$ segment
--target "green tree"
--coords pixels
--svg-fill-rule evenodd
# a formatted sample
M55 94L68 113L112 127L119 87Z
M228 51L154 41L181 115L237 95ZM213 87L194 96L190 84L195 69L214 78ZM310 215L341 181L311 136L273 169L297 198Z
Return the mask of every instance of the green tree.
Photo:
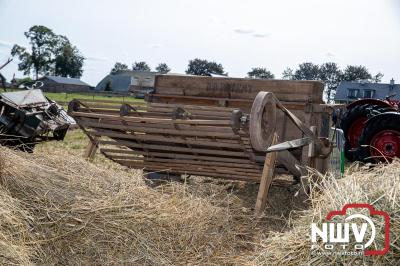
M27 49L23 47L18 45L14 45L11 52L11 56L18 56L20 62L18 65L18 70L23 71L25 75L29 75L33 71L37 79L40 74L46 74L51 72L52 67L51 63L54 59L54 54L53 52L56 45L56 36L52 30L44 26L33 26L26 32L24 34L29 41L31 48L31 52L27 51Z
M58 36L56 48L54 52L55 56L54 73L57 76L69 77L74 78L80 78L83 72L83 68L84 58L79 51L76 46L73 46L65 36Z
M128 66L126 64L118 62L117 61L112 69L111 68L110 74L114 74L119 71L126 70L128 70Z
M371 80L372 78L372 76L369 71L365 66L358 65L348 65L344 71L342 80L349 81L367 80Z
M378 83L381 82L381 81L383 77L385 75L380 72L377 73L377 74L372 77L372 82Z
M298 69L294 72L293 79L298 80L318 80L319 78L319 66L310 62L306 62L299 65Z
M274 79L275 77L273 73L265 68L259 67L255 67L254 69L253 67L251 71L247 73L249 78L262 79Z
M282 75L282 79L287 80L293 80L294 78L294 73L293 69L289 68L287 68L283 71Z
M167 64L165 63L161 63L154 69L158 72L162 74L165 74L171 71L171 70Z
M135 62L132 66L132 70L137 71L151 71L151 70L150 66L145 62L143 61L139 62Z
M328 102L331 102L335 96L336 90L338 86L342 79L343 74L339 67L336 63L332 62L322 64L319 68L319 79L323 81L325 84L325 94Z
M76 46L73 46L70 42L67 37L61 35L57 35L50 29L44 26L38 25L31 27L28 31L24 33L25 37L29 40L30 46L30 51L26 48L15 44L11 51L11 56L18 56L20 62L18 65L18 69L26 75L30 75L32 71L37 80L40 75L53 74L68 77L82 77L84 57L80 53Z
M222 65L212 61L209 61L196 58L197 59L190 60L185 74L189 74L203 76L209 76L212 74L223 75L227 75L224 73L224 69Z
M14 87L17 88L21 85L25 83L29 83L33 81L30 77L26 77L16 80L15 78L11 81Z

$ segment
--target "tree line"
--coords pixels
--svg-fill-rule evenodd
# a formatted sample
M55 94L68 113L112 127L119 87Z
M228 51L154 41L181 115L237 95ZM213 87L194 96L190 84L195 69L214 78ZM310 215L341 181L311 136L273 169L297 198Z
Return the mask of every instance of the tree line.
M18 69L26 75L33 73L36 79L41 75L51 75L76 78L81 78L83 71L84 57L80 52L77 47L72 44L66 36L58 35L48 28L40 25L34 25L24 35L28 39L30 46L30 50L16 44L12 47L11 55L19 59ZM320 65L309 62L298 64L297 69L287 68L283 71L281 78L288 80L317 80L325 82L325 93L328 101L332 100L338 86L341 81L348 81L367 80L371 82L380 82L383 76L383 73L371 74L365 66L359 65L349 65L343 70L339 67L337 63L331 62L324 63ZM228 76L228 74L220 63L203 59L196 58L189 61L185 74L205 76L218 75ZM139 61L132 64L131 68L126 64L117 61L109 73L113 74L122 70L151 71L150 66L144 61ZM275 75L265 67L253 67L247 74L247 78L262 79L275 79ZM165 63L160 63L155 67L155 71L164 74L170 72L171 68Z
M337 63L331 62L324 63L320 65L311 63L312 62L307 62L298 65L297 69L286 68L282 74L282 79L293 80L316 80L324 82L325 86L325 92L326 98L329 102L333 100L337 88L342 81L354 81L365 80L376 83L381 81L383 74L379 72L373 76L366 67L361 65L349 65L343 70L341 70Z
M332 101L335 95L336 90L341 81L351 81L366 80L370 82L380 82L383 76L380 72L374 75L370 73L366 67L361 65L349 65L343 70L339 67L337 63L331 62L324 63L320 65L309 62L298 64L297 69L287 68L283 71L281 78L287 80L315 80L324 82L325 86L325 93L327 101ZM223 68L222 64L211 61L197 58L189 61L186 71L186 74L205 76L210 76L214 74L219 75L228 75ZM275 79L275 75L265 67L253 67L247 74L247 78L262 79ZM150 71L149 65L145 62L135 62L132 66L132 70L145 71ZM163 73L167 73L171 70L166 63L161 63L154 69L158 72ZM128 65L117 62L111 71L112 74L119 70L128 70Z
M124 64L125 63L116 62L113 68L111 69L110 74L115 74L119 71L133 70L134 71L151 71L151 69L149 65L145 62L143 61L139 61L141 62L134 62L131 69L129 69L128 65ZM155 70L160 73L165 74L171 71L170 67L165 63L160 63L156 66Z

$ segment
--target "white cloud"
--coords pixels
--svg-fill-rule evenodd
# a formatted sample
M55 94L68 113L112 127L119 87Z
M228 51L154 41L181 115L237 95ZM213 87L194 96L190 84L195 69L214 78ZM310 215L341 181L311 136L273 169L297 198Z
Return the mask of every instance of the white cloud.
M258 38L266 38L270 36L270 34L268 33L260 33L256 32L253 30L252 29L248 29L238 28L239 29L235 29L234 32L238 34L251 34L253 37Z
M162 47L162 45L160 44L153 44L152 43L151 48L157 49Z
M253 37L258 38L266 38L270 36L270 34L268 33L255 33L254 32Z
M249 29L235 29L234 32L240 34L249 34L253 33L253 30Z
M325 55L325 56L330 57L334 57L335 55L333 53L327 52Z

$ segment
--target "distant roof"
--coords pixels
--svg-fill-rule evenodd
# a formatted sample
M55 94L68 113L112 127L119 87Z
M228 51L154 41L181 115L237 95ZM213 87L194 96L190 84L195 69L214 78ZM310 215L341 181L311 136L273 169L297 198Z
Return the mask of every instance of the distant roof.
M108 83L110 83L112 91L119 92L127 92L132 84L132 79L142 79L148 77L152 78L154 84L154 76L160 73L157 72L143 71L121 70L111 74L109 74L100 81L95 88L95 90L100 91L104 91Z
M129 75L120 75L122 74L115 75L109 74L99 82L95 89L96 90L100 91L104 91L108 83L110 83L113 92L114 91L127 92L131 83L131 76Z
M120 70L110 75L126 75L133 76L138 74L141 75L152 75L161 74L158 72L151 71L133 70Z
M79 79L74 78L70 78L57 76L52 76L48 75L41 78L42 79L47 78L54 81L55 82L63 84L78 85L86 86L90 86L90 85L84 82Z
M384 99L386 97L390 95L394 95L395 93L394 99L400 100L400 84L393 84L393 85L385 83L373 83L360 81L358 82L342 81L338 87L336 92L335 99L337 101L344 101L348 100L348 89L357 89L361 92L365 90L374 90L375 92L374 98L380 99Z

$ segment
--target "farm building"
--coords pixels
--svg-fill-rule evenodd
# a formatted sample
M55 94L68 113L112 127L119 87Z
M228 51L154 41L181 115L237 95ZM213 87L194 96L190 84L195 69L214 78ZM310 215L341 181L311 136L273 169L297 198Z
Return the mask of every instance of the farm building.
M389 84L379 83L372 83L363 81L353 82L345 81L341 82L337 89L335 97L335 103L349 103L354 101L358 99L368 98L383 99L388 96L393 95L393 99L400 100L400 84L395 84L395 81L392 79Z
M90 91L92 87L88 84L84 82L79 79L73 78L60 77L56 76L51 76L47 75L37 80L43 82L43 87L41 87L42 90L48 92L86 92Z
M152 88L154 87L154 79L157 72L143 71L133 71L128 70L124 71L119 71L114 74L110 74L103 78L98 84L95 88L96 91L107 91L119 93L124 94L128 94L139 88L141 89Z

